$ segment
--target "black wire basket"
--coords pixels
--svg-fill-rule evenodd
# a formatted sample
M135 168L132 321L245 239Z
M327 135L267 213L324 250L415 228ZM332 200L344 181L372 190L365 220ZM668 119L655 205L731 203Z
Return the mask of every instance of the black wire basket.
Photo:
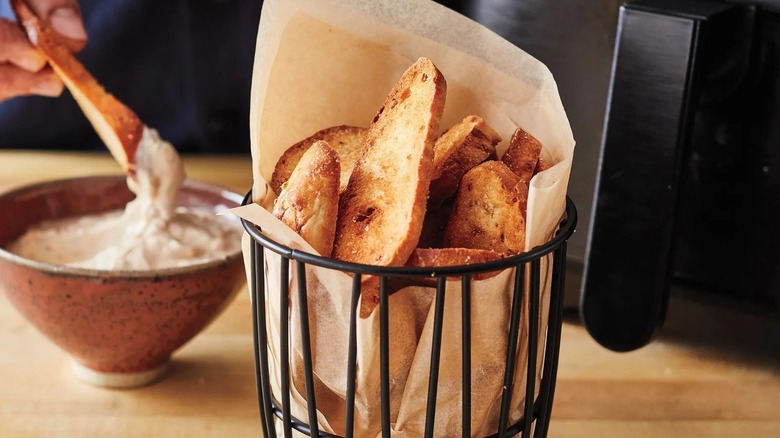
M513 268L514 278L508 332L509 343L506 357L498 427L490 437L523 436L545 437L548 430L555 388L560 344L567 242L575 229L577 218L575 205L567 198L564 216L553 238L545 244L513 257L479 264L433 268L383 267L351 263L318 256L282 245L265 235L259 227L245 220L243 226L251 238L250 249L249 281L252 306L257 391L262 429L265 437L277 437L277 424L285 437L292 436L293 431L316 437L341 437L319 430L313 368L306 281L297 281L298 314L294 319L288 312L291 294L289 282L279 281L279 291L269 290L265 261L267 257L281 257L279 278L288 278L292 264L296 275L305 279L307 265L349 273L352 277L351 303L346 368L346 397L344 401L344 437L354 437L356 361L357 348L356 333L362 277L369 275L379 278L379 324L381 436L391 437L389 357L389 297L393 292L387 285L396 279L426 281L435 291L432 346L425 418L425 437L445 436L434 429L442 336L443 306L446 280L459 277L461 286L462 380L462 437L471 437L472 404L481 402L472 398L471 284L474 275ZM297 323L301 341L307 418L295 418L290 409L290 371L291 351L289 343L291 324ZM280 371L281 401L273 394L270 378L267 321L269 311L268 302L271 293L277 294L280 301L279 330L279 363L274 366ZM518 365L526 365L525 395L521 419L513 422L510 418L515 371ZM550 255L552 270L548 309L540 302L542 259ZM528 334L527 364L517 364L520 330L523 323ZM521 307L524 295L529 302L527 322L521 319ZM530 293L524 294L524 285L530 285ZM251 191L243 203L251 202ZM546 327L540 326L546 320Z

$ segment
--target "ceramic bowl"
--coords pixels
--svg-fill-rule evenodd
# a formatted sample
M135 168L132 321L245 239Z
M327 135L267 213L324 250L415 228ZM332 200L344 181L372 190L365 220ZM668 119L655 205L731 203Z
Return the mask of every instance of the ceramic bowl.
M42 333L72 357L74 371L80 379L99 385L113 387L140 386L154 381L163 374L172 353L196 335L214 319L244 285L246 280L240 248L226 258L185 267L148 271L102 271L47 264L19 257L3 249L25 232L28 227L41 221L121 209L134 196L128 189L123 176L99 176L52 181L28 186L0 195L0 288L20 313ZM212 185L187 180L179 193L178 204L217 211L240 205L241 196Z

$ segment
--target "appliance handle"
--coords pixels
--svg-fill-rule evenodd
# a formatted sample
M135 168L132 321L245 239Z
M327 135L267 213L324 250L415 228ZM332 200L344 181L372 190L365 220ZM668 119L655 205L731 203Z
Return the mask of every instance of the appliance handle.
M685 162L699 88L699 79L708 27L720 27L744 10L744 6L729 3L698 0L645 0L624 4L620 9L613 64L591 223L586 250L580 305L581 319L592 337L603 346L616 351L630 351L647 344L664 320L668 298L676 211L682 171Z

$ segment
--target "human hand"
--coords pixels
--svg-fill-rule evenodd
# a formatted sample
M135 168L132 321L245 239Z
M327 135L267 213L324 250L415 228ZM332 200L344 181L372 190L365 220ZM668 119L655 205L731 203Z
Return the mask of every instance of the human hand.
M30 43L22 28L17 23L0 18L0 102L13 97L32 94L55 97L60 95L64 87L63 83L46 63L45 59ZM33 9L40 19L48 21L51 27L62 36L69 47L77 51L84 47L87 37L83 24L77 0L26 0L27 4Z

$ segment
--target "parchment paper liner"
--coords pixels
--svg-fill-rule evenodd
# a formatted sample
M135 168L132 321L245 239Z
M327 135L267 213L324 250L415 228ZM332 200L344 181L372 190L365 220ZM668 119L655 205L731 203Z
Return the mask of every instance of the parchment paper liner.
M343 124L367 126L393 84L413 61L422 56L432 59L449 82L442 131L469 114L479 114L501 134L500 155L516 126L520 126L543 142L545 159L555 165L532 180L528 203L526 248L545 243L556 230L562 214L575 143L553 79L546 66L477 23L433 2L414 0L266 0L258 32L251 100L250 130L254 173L253 194L257 204L231 210L261 227L266 235L287 246L314 252L310 246L266 211L275 197L267 185L277 159L288 146L322 128ZM423 436L433 314L433 289L410 286L390 296L390 360L393 436ZM307 267L309 311L320 430L343 434L344 402L351 277L343 273ZM490 279L475 281L472 287L472 435L483 436L497 429L514 275L509 269ZM447 282L436 422L437 437L461 434L460 282ZM378 436L380 430L378 311L358 322L358 364L355 436ZM279 353L279 257L267 251L266 264L270 374L274 396L280 400ZM292 416L307 420L296 294L291 292L291 347L295 353L291 367ZM522 416L527 354L527 323L522 323L510 425ZM540 333L536 389L540 378L550 296L551 266L549 257L542 260ZM528 321L528 297L524 297L522 319ZM296 291L298 278L291 273L289 291ZM244 237L244 255L249 258L249 238Z

